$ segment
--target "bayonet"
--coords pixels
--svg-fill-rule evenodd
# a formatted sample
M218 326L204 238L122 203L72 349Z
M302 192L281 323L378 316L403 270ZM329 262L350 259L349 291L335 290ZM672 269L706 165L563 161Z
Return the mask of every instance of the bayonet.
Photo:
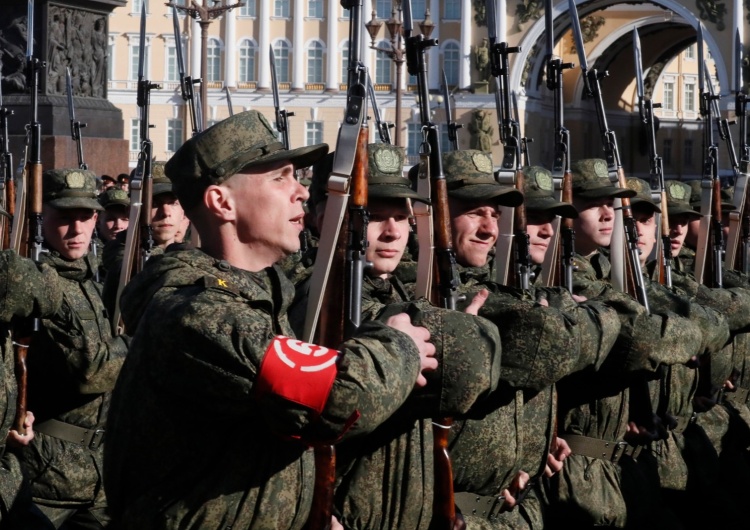
M275 55L272 46L269 46L270 63L272 82L272 88L277 130L280 135L285 148L286 149L290 148L288 124L288 117L295 115L280 107L279 90L277 79L275 60Z
M454 118L452 104L452 97L448 87L447 77L444 67L442 70L442 79L441 88L445 106L446 124L449 142L450 142L452 150L458 150L459 147L457 134L457 130L463 127L463 124L457 124Z
M367 77L367 87L377 131L381 141L386 144L392 144L390 129L394 127L393 123L383 121L378 106L374 88L371 77L368 72Z
M191 121L192 133L194 135L201 131L202 125L202 121L198 118L198 114L196 108L194 85L201 83L201 79L194 79L190 76L186 75L182 50L182 41L177 12L177 8L172 6L173 29L177 64L180 81L180 87L182 99L187 102Z
M81 129L88 125L77 120L76 121L73 97L73 90L70 69L66 67L66 83L68 108L71 130L71 136L77 147L78 167L81 169L88 169L88 165L84 162Z
M230 90L228 86L225 86L226 97L227 99L228 112L230 117L234 115L231 94Z

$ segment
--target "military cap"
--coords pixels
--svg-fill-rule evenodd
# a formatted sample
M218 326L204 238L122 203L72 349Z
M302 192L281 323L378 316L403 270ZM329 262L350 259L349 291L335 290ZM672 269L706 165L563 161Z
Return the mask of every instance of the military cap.
M173 188L172 183L165 173L165 162L161 161L154 161L152 165L152 175L153 181L152 196L155 196L166 193L173 193Z
M115 178L110 175L106 174L102 174L100 178L102 182L106 181L110 181L114 183L118 182L117 181Z
M552 215L557 215L568 218L578 218L578 212L572 204L556 200L554 196L554 183L552 175L547 169L539 166L528 166L523 168L524 180L524 201L527 211L535 211L546 212Z
M405 153L403 148L381 143L368 144L368 197L375 198L407 198L423 202L430 202L425 198L421 197L411 186L409 179L403 176Z
M573 190L574 196L586 199L615 198L626 198L635 196L636 192L633 190L615 187L609 179L608 169L606 161L602 159L583 159L571 163L571 171L573 179Z
M185 207L190 208L199 202L205 190L209 185L220 184L242 170L279 161L289 161L297 168L310 166L328 152L328 144L320 144L289 150L285 149L267 119L259 111L251 110L236 114L216 124L186 141L165 165L165 173L172 183L174 192Z
M667 198L668 214L671 217L681 215L687 215L694 218L698 218L702 215L693 209L690 202L692 191L690 186L686 183L675 180L665 180L665 189Z
M103 208L106 209L116 206L130 207L130 201L128 193L122 189L114 188L110 188L99 195L99 201Z
M648 182L642 179L633 177L628 177L626 180L627 187L636 192L635 196L630 199L631 206L645 207L653 212L661 213L661 208L653 202L651 188Z
M97 198L96 176L93 171L75 168L73 169L56 169L48 170L43 173L43 202L57 209L66 209L81 208L97 210L104 210Z
M690 204L696 212L702 213L701 210L702 179L696 179L687 182L691 189ZM734 211L735 209L733 202L733 188L721 188L721 207L722 211Z
M496 199L498 205L513 207L519 206L523 201L523 194L511 186L500 184L494 177L492 159L488 153L477 150L463 150L442 153L443 167L449 196L461 200L483 200Z

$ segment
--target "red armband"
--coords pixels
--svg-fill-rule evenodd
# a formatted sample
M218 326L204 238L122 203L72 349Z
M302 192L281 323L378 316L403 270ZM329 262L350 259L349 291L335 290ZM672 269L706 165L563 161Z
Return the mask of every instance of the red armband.
M324 408L337 373L336 362L339 352L335 350L282 336L275 336L269 345L262 360L256 383L256 390L259 396L270 393L309 408L320 414Z

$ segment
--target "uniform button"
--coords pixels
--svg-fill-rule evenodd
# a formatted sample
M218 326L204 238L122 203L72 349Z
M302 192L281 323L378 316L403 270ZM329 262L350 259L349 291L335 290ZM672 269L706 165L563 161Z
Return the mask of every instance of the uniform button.
M227 261L223 260L219 262L216 265L218 269L222 271L227 272L231 270L231 266Z
M220 167L215 170L217 176L222 177L224 176L226 172L225 168L221 167Z

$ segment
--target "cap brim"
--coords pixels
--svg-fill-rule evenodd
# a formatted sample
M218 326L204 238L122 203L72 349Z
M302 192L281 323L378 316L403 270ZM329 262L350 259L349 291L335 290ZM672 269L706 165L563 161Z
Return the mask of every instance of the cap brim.
M279 150L266 157L255 158L244 164L241 156L237 161L239 168L237 172L279 161L287 160L291 162L296 169L308 167L312 165L328 153L329 148L328 144L319 144L311 146L307 146L289 150ZM247 156L255 156L255 150L251 150Z
M172 183L160 183L153 185L152 191L152 196L154 196L166 193L174 193Z
M368 187L368 197L375 199L383 199L408 198L412 200L430 204L430 200L420 195L406 186L397 186L385 184L383 185L374 185L370 184Z
M120 206L128 208L130 206L130 202L127 202L116 200L108 202L106 205L102 205L105 210L115 206Z
M686 215L692 218L696 219L700 219L703 215L691 208L683 205L677 206L672 206L668 204L668 214L670 218L675 217L681 215Z
M647 208L657 213L661 213L661 209L659 206L648 200L637 198L631 198L631 207Z
M572 219L578 218L578 212L572 204L558 201L552 197L540 197L532 198L526 197L525 201L526 211L535 211L549 213L550 215L554 215Z
M45 202L56 209L74 209L78 208L85 209L91 209L99 211L105 210L95 198L69 197L61 198Z
M523 194L515 188L492 184L474 184L448 191L448 196L463 200L490 200L495 199L499 206L516 207L523 203Z
M617 188L613 186L603 186L603 187L581 190L573 190L574 196L585 199L618 198L631 198L638 194L636 191L628 188Z

